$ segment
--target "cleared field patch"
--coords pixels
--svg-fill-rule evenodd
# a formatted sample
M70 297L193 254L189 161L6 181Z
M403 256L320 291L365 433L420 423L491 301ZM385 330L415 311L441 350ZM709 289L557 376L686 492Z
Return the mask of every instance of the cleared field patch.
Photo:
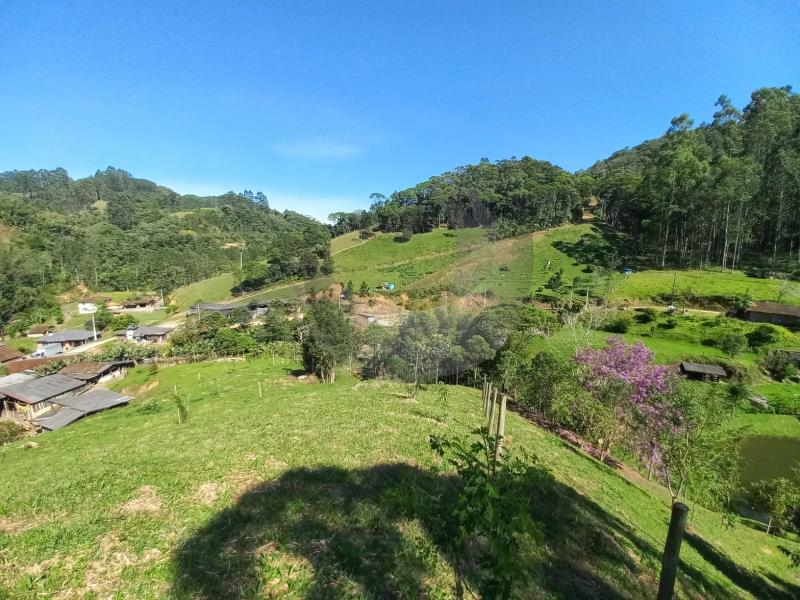
M787 285L780 280L768 278L763 279L748 276L744 272L715 270L644 270L625 277L621 283L613 293L614 297L633 301L640 300L656 300L663 302L671 297L674 280L676 297L680 302L706 299L713 300L733 299L746 294L754 301L762 301L777 302L782 285ZM800 284L795 284L794 289L790 284L780 301L784 303L800 304Z
M171 296L172 300L178 305L179 309L184 310L193 304L200 301L207 302L217 302L225 299L231 297L231 289L235 283L235 279L233 273L224 273L220 275L202 280L175 290Z

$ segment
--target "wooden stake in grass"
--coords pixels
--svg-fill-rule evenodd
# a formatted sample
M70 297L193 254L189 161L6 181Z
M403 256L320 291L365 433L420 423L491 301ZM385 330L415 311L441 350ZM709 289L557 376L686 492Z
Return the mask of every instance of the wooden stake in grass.
M501 398L497 428L495 453L494 460L496 466L501 458L504 437L505 423L506 417L507 395L503 394Z
M663 555L657 600L669 600L673 598L675 581L679 564L679 554L687 523L688 508L684 503L677 502L673 504L671 518Z
M261 381L258 381L258 390L259 398L263 398L263 394Z
M492 398L490 398L490 402L488 418L488 430L490 434L491 432L494 419L494 415L495 405L497 401L497 394L498 390L494 387Z

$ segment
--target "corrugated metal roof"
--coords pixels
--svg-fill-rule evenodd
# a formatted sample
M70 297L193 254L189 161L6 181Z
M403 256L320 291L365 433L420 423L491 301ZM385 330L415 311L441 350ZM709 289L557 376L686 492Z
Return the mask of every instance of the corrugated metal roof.
M717 365L711 364L696 363L684 361L682 361L681 366L684 371L718 376L723 377L727 377L727 373L725 369Z
M34 419L34 423L46 430L52 431L59 429L76 421L85 416L87 413L67 407L62 407L53 411L46 416Z
M57 332L40 338L37 342L39 344L73 342L77 341L84 342L94 338L94 333L90 331L72 330Z
M37 375L30 373L21 372L8 375L0 378L0 393L3 388L26 382L37 378Z
M81 411L87 414L89 414L117 406L123 405L129 403L130 397L109 390L101 389L97 389L81 394L60 398L55 402L62 406Z
M48 400L56 396L70 392L84 386L85 382L59 374L54 374L7 387L2 390L2 394L19 401L29 404L35 404L42 401Z

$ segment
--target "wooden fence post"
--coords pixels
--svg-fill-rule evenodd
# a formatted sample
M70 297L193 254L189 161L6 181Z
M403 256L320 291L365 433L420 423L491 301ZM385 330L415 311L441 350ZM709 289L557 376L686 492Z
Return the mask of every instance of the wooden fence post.
M501 456L504 436L507 400L507 395L503 394L501 398L497 428L496 443L494 461L496 466L499 461Z
M684 536L689 509L685 504L678 502L673 504L671 518L663 555L657 600L673 600L674 586L679 564L680 547Z
M488 412L488 430L490 435L491 435L494 416L495 405L497 400L497 394L498 390L494 387L492 399L490 397L490 404Z
M486 380L484 379L482 387L482 407L485 415L486 412L487 394L487 389L488 389Z

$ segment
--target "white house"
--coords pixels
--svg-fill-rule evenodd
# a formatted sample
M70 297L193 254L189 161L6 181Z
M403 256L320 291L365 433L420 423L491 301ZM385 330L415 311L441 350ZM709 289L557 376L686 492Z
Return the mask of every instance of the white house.
M78 300L78 310L79 314L92 314L98 311L101 306L111 299L110 298L96 297L83 297Z

